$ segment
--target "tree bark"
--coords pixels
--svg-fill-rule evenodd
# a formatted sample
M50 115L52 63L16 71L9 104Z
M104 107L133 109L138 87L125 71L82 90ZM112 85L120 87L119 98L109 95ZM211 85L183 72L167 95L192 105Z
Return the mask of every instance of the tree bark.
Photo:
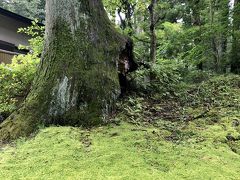
M225 71L224 66L224 62L226 62L227 46L227 38L229 22L228 2L226 1L220 2L222 1L212 1L209 6L210 8L210 28L213 29L222 29L219 31L213 31L212 35L211 36L211 44L213 53L214 67L215 72L220 73Z
M200 0L194 0L192 5L192 26L195 26L200 27L199 33L195 39L194 38L194 43L195 45L199 45L201 42L200 36L201 32L201 26L202 24L200 15L200 11L201 7ZM203 70L203 62L201 61L196 63L198 64L196 65L198 70Z
M118 77L118 63L121 52L126 52L128 47L129 42L128 38L117 33L112 26L103 7L102 1L98 0L48 0L46 3L46 27L45 46L40 65L30 93L21 108L0 125L0 141L4 141L22 136L28 135L34 131L41 124L47 125L51 124L66 125L80 125L89 126L107 121L108 116L113 112L115 101L120 93L120 87Z
M150 42L151 40L150 45L150 62L155 63L156 61L157 42L157 38L155 30L156 22L155 7L157 3L157 0L151 0L151 3L148 8L149 9L150 17Z
M240 17L240 5L239 0L235 0L234 3L233 20L233 30L232 41L231 58L230 62L231 70L232 73L240 73L240 50L239 52L240 46Z

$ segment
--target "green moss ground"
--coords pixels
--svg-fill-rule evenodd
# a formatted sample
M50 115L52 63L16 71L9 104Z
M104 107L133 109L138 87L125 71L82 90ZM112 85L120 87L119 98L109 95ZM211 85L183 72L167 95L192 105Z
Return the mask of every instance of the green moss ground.
M168 101L169 106L161 102L155 104L143 98L130 99L127 103L121 105L122 109L115 119L115 123L89 130L71 127L54 127L42 128L35 136L28 139L20 139L10 145L0 146L0 179L71 179L144 179L161 179L165 180L184 179L204 179L228 180L229 179L240 180L240 113L239 109L240 95L238 83L231 89L225 82L221 80L221 84L214 86L212 84L206 87L202 97L204 101L197 99L197 106L175 107ZM215 98L214 102L208 102L210 107L203 117L199 118L190 118L196 117L204 111L206 107L200 103L205 103L206 95ZM224 91L218 90L218 94L209 91L223 86L228 86L227 91L223 88ZM183 107L185 114L178 113L179 109Z
M226 135L230 133L236 136L239 135L239 131L231 126L231 119L240 116L236 111L230 116L222 118L219 123L215 124L207 125L203 119L190 123L180 131L177 131L180 138L175 141L169 141L167 137L172 133L166 127L178 129L180 124L166 121L161 122L158 128L151 126L138 126L123 122L119 126L111 125L90 130L68 127L51 127L43 129L31 140L18 140L15 146L6 146L1 149L0 156L0 175L1 179L240 179L240 155L232 151L230 147L226 142Z

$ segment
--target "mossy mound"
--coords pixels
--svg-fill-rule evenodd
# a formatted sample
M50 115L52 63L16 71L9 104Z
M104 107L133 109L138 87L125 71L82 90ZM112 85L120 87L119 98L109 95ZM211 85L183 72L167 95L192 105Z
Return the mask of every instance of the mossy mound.
M240 155L232 151L226 142L226 135L229 133L240 133L230 126L230 118L223 118L219 124L210 125L206 125L204 120L193 122L184 127L183 124L175 123L168 121L160 121L158 127L150 126L138 126L127 123L123 123L119 126L113 125L86 130L78 128L66 127L50 127L42 130L33 138L29 140L23 139L19 139L14 147L8 146L2 147L0 154L0 176L4 179L88 179L195 179L236 179L239 177ZM227 126L225 131L223 125Z
M2 146L0 150L0 177L3 179L225 179L239 179L240 155L240 113L238 108L238 104L231 103L233 96L237 103L240 99L240 94L238 82L235 78L229 82L226 78L221 76L210 80L201 85L204 89L210 92L216 88L221 88L213 97L217 100L212 102L206 111L205 105L200 103L204 98L204 94L199 94L200 100L193 107L191 103L186 103L185 106L180 106L182 102L176 103L175 99L166 101L147 98L137 97L126 100L111 124L90 129L77 128L71 127L54 127L42 128L36 136L28 139L20 139L12 144ZM231 95L230 97L225 95L225 91L221 86L225 87Z

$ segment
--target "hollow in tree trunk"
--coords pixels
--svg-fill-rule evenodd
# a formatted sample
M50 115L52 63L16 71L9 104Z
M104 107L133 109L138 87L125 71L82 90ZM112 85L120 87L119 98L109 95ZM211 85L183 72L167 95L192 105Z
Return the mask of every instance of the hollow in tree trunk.
M40 65L30 93L21 108L0 125L0 141L4 141L22 136L28 135L36 129L39 124L80 125L84 125L88 126L104 122L113 111L115 101L120 93L120 87L118 77L118 63L120 55L124 51L127 56L131 54L132 48L128 49L129 39L116 32L108 18L103 6L102 1L98 0L48 0L46 3L46 27L45 46ZM132 56L128 58L132 60Z

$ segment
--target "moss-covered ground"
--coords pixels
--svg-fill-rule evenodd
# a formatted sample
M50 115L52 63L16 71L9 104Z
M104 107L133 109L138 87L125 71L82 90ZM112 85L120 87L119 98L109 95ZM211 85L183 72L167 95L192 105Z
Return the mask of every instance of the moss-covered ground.
M238 84L236 84L226 91L224 90L219 90L220 94L216 94L214 103L210 102L206 105L177 106L175 102L171 102L171 106L167 106L170 102L159 101L159 102L143 98L132 98L121 104L121 112L114 118L113 123L103 126L87 129L71 127L56 127L54 126L40 129L38 133L27 139L20 139L13 143L8 145L2 145L0 148L0 179L118 179L202 179L224 179L240 179L240 113L239 108L240 93ZM217 87L228 86L224 82L216 85ZM211 82L211 88L206 88L205 95L210 89L214 89ZM225 96L225 92L229 94Z

